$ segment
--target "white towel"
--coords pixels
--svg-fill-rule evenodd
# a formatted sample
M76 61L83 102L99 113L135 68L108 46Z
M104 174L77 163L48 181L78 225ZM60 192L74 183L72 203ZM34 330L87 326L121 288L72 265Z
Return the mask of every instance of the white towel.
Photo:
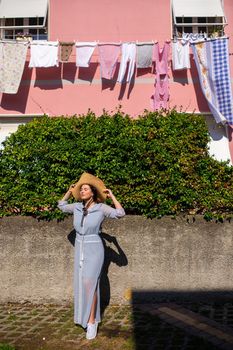
M29 65L29 67L48 67L59 66L58 59L58 42L46 41L33 41L31 44L31 55Z
M77 42L76 45L76 66L81 67L89 67L90 61L91 58L97 44L97 42Z
M190 67L190 62L189 45L189 41L185 40L178 40L177 42L173 42L172 45L172 54L173 60L172 62L173 70L178 70L189 69Z

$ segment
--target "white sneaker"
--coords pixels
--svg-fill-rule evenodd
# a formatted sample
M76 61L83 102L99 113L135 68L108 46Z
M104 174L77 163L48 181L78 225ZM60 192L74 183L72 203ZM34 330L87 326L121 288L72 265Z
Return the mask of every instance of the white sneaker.
M87 326L86 339L91 340L89 339L94 339L96 337L97 333L98 324L96 321L94 324L90 323L87 324Z

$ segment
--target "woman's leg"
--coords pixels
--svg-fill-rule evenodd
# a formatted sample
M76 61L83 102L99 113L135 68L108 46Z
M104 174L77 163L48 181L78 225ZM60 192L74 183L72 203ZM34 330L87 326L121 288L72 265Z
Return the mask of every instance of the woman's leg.
M96 309L97 303L97 291L95 291L93 298L93 300L91 308L90 316L88 322L89 323L90 323L94 324L95 322Z

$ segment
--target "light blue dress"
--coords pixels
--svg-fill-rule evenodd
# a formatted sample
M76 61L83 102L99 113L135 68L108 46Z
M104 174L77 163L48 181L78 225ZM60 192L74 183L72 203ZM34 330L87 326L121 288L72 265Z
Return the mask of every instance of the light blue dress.
M87 323L89 318L95 290L97 291L96 323L101 321L100 312L100 294L99 285L100 275L104 260L104 249L102 241L99 235L102 223L105 218L119 218L125 215L124 209L115 209L103 203L98 203L89 208L86 216L84 218L83 225L81 228L81 222L83 214L83 204L80 202L69 204L65 201L58 201L58 208L64 212L73 214L73 224L76 232L74 266L74 322L85 328L87 327Z

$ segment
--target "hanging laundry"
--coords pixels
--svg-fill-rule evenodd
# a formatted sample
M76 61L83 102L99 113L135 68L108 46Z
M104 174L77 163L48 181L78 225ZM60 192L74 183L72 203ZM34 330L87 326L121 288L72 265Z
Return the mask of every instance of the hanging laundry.
M183 33L182 35L182 39L184 40L188 40L190 43L195 42L202 40L207 39L207 34L205 33Z
M177 42L173 42L172 45L172 62L173 70L177 70L190 69L190 58L189 47L190 49L189 41L187 40L182 40L184 39L180 40L177 40Z
M169 62L170 42L165 42L163 48L160 48L158 43L157 42L154 46L153 58L155 62L155 68L156 72L155 85L154 83L155 88L154 95L150 98L152 98L153 106L154 110L157 110L161 108L165 108L166 109L168 105L169 95L169 80L168 76L169 66L168 64Z
M154 44L151 42L148 43L144 42L140 42L136 44L137 46L137 60L136 64L137 68L148 68L152 66L152 62L153 48Z
M126 82L130 82L133 76L135 70L136 56L136 44L134 43L123 43L122 45L121 58L121 62L118 76L117 81L121 83L124 81ZM128 66L128 70L126 79L124 80L127 68L127 64Z
M60 62L68 62L73 49L74 42L59 42L60 50Z
M219 39L210 40L203 42L196 43L191 45L194 55L194 57L198 72L200 84L204 95L207 100L210 109L217 123L221 122L224 123L228 122L231 125L233 125L233 102L231 84L231 79L229 65L229 61L228 38L217 38Z
M169 93L169 82L168 77L169 76L165 75L161 78L161 77L158 73L156 78L155 85L155 91L153 97L152 95L153 106L154 110L158 110L162 108L166 109L168 107Z
M94 51L97 44L97 42L76 42L76 66L81 67L89 67L90 61Z
M101 43L98 45L99 51L99 56L101 72L101 77L107 79L112 79L115 72L116 66L120 52L120 48L121 44L119 43Z
M159 47L159 43L155 43L154 45L153 56L153 61L155 61L155 65L156 73L159 74L168 74L168 69L169 69L168 65L169 61L170 43L171 42L165 42L163 48L161 48Z
M10 94L17 94L18 90L21 80L25 64L28 45L28 43L22 42L24 43L14 42L10 43L4 42L0 42L0 92Z
M29 67L48 67L59 66L58 59L58 42L46 41L38 41L40 40L31 42L31 56L29 64Z

